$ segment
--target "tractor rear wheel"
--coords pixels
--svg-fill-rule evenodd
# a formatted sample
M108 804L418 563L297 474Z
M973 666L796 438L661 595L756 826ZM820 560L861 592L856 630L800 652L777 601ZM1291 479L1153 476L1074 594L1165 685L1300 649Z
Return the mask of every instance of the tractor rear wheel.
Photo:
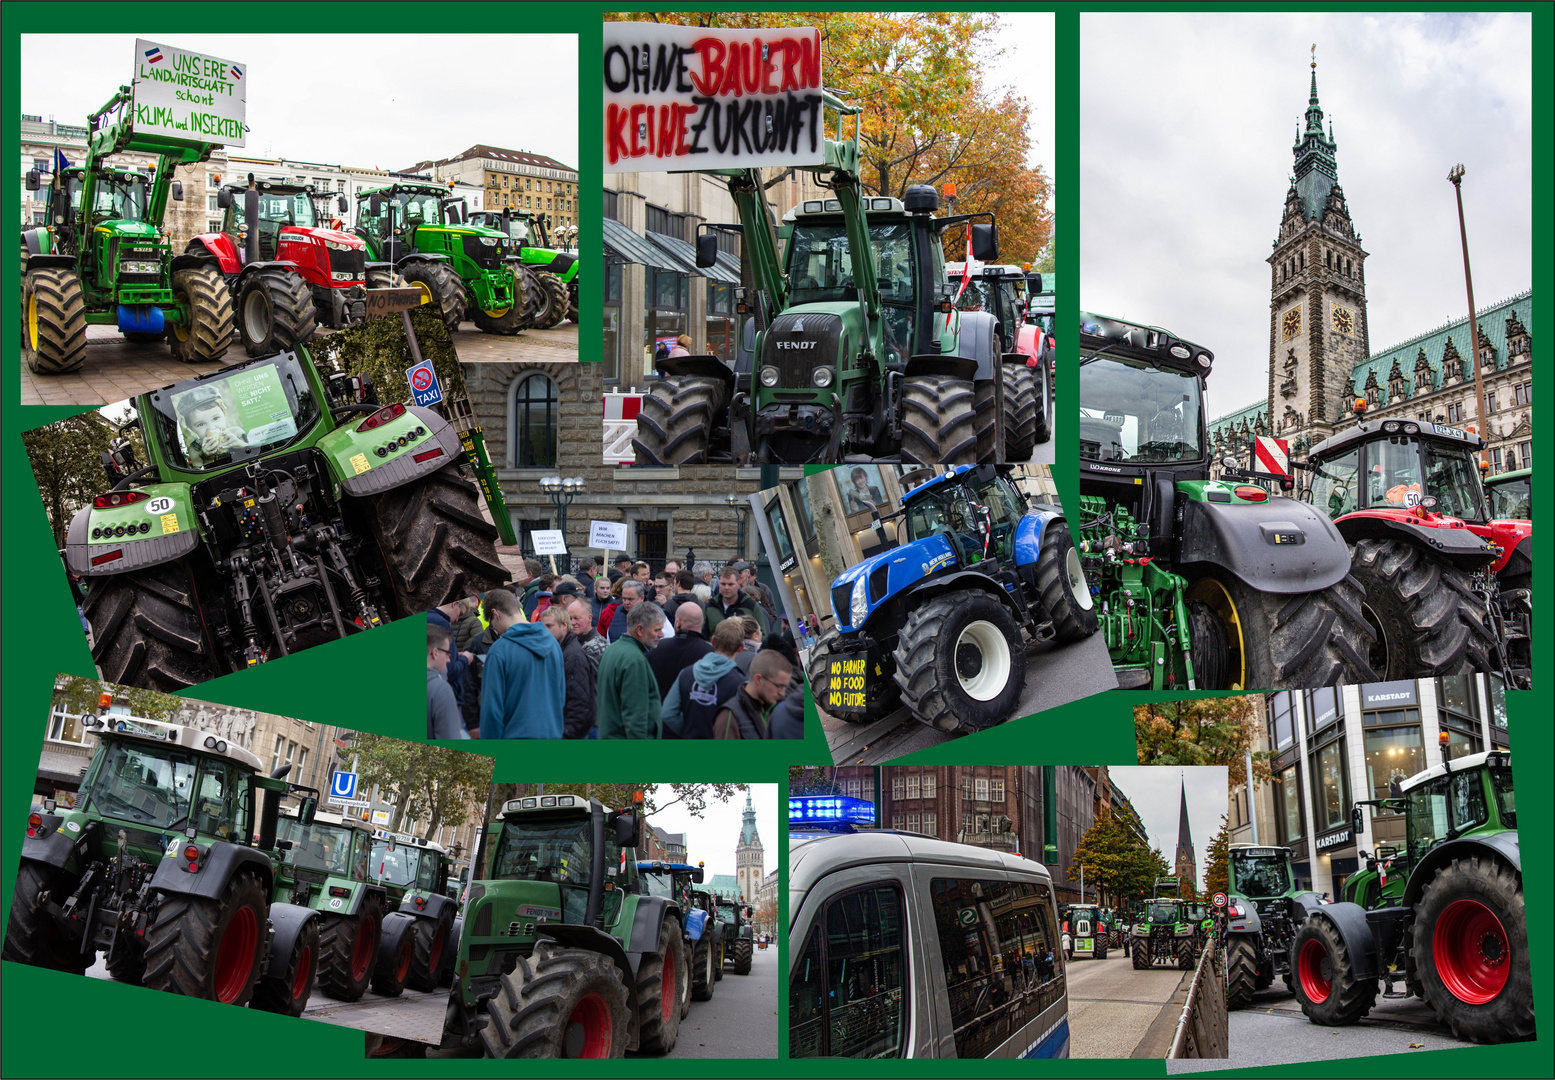
M1356 542L1352 554L1352 576L1365 588L1364 609L1376 637L1371 650L1371 664L1378 680L1396 680L1497 670L1496 637L1485 599L1475 592L1472 575L1431 555L1422 546L1400 540L1367 539Z
M963 590L942 594L910 611L897 641L895 680L902 690L902 700L919 720L943 731L961 733L982 730L1012 717L1025 685L1026 658L1021 628L1000 601L980 591Z
M1199 579L1188 590L1187 599L1202 601L1223 622L1230 659L1228 689L1259 690L1373 682L1381 678L1373 671L1367 655L1374 636L1361 609L1361 586L1352 575L1323 591L1294 594L1261 593L1226 571Z
M1028 367L1022 363L1001 364L1001 372L1004 384L1004 423L1007 461L1013 464L1025 463L1030 459L1036 447L1036 402L1039 389L1036 369Z
M365 288L370 289L398 288L407 286L405 279L396 271L389 267L376 267L365 271Z
M1136 970L1145 970L1151 966L1151 961L1148 942L1141 940L1135 940L1132 945L1131 953L1132 967Z
M111 978L117 981L136 986L143 985L145 974L145 953L135 948L121 948L105 960L105 965Z
M678 1037L682 1013L680 1004L687 991L689 975L679 921L672 915L666 915L662 921L657 952L643 954L638 967L635 999L639 1026L639 1051L651 1054L667 1054L673 1050Z
M386 997L398 997L403 993L412 970L416 927L411 925L401 936L397 945L391 953L386 953L380 944L372 978L371 988L375 994Z
M1194 946L1191 941L1178 942L1176 949L1176 960L1180 970L1188 971L1194 968L1196 959Z
M702 464L706 461L713 427L728 407L728 384L721 379L709 376L670 376L649 380L637 420L637 435L632 441L638 465L667 466Z
M1312 917L1297 930L1292 947L1295 994L1302 1009L1312 1023L1327 1026L1340 1026L1353 1023L1366 1015L1376 1003L1377 981L1356 978L1354 959L1336 927L1326 918Z
M348 1002L359 1000L365 992L370 981L378 948L383 912L382 904L377 894L368 892L362 899L356 914L349 916L323 916L320 920L318 987L329 997Z
M306 281L298 274L285 269L269 268L247 275L237 297L239 338L245 351L251 357L271 356L291 350L310 339L317 329L315 308Z
M547 329L557 326L566 319L568 308L568 300L566 287L557 276L549 271L530 268L536 282L541 291L540 304L534 318L535 328Z
M985 463L998 461L998 436L1003 425L996 406L995 389L993 380L977 380L973 382L974 392L974 431L975 443L973 460Z
M452 916L450 908L441 919L418 918L413 931L413 958L411 971L407 984L413 991L430 992L437 989L451 929Z
M1053 428L1053 396L1052 373L1050 364L1045 358L1038 363L1037 374L1038 388L1034 403L1034 438L1036 443L1041 444L1051 440Z
M716 980L714 969L715 952L709 931L705 928L703 935L693 946L691 963L692 973L692 1001L708 1001L713 996Z
M399 271L408 283L420 286L427 293L431 307L440 314L450 334L456 333L466 314L466 295L463 283L456 272L444 263L421 260L416 260L401 267Z
M1415 909L1412 949L1424 998L1460 1039L1481 1043L1523 1041L1534 1037L1530 958L1521 875L1503 863L1482 856L1453 860L1428 883Z
M568 284L568 303L567 320L575 324L579 323L579 296L577 278Z
M1259 969L1255 940L1248 934L1234 934L1229 936L1227 944L1227 968L1226 991L1228 1009L1237 1009L1249 1004L1259 982Z
M146 931L146 970L144 984L153 989L240 1006L246 1005L256 989L266 944L266 895L256 872L246 868L235 873L218 900L180 895L165 896L159 905L155 922Z
M1098 614L1067 524L1052 520L1044 530L1034 576L1042 608L1053 625L1056 641L1068 643L1090 637L1098 630Z
M79 943L66 937L39 901L45 891L57 902L73 892L79 882L64 872L24 858L20 865L1 956L5 960L82 975L95 961L95 952L80 953Z
M730 954L730 947L723 934L720 933L714 965L714 975L715 981L721 981L725 974L725 964Z
M750 973L753 953L752 944L752 939L747 937L738 937L735 942L733 948L733 972L738 975L746 976Z
M79 277L73 270L58 268L40 268L27 273L24 279L21 316L23 356L29 369L36 374L51 375L68 373L79 369L86 359L87 329L85 306Z
M924 375L905 378L902 384L902 435L901 456L905 462L922 465L944 464L949 465L976 464L979 425L980 421L974 387L969 380L937 375ZM992 422L992 409L985 405L988 424ZM992 449L991 433L985 437L990 454Z
M1233 673L1233 659L1227 639L1227 625L1204 600L1190 599L1185 604L1188 614L1190 643L1195 687L1201 690L1230 690L1236 677Z
M314 990L318 973L319 947L319 918L310 918L298 935L287 964L281 972L273 972L261 979L255 992L252 1007L262 1010L295 1017L301 1016Z
M179 561L130 573L95 579L90 583L82 609L92 630L92 656L104 679L114 682L171 694L224 673L207 642L202 615L187 564Z
M613 962L602 953L560 946L552 939L540 938L529 957L519 957L512 971L502 977L497 992L483 1004L489 1021L478 1031L485 1057L491 1058L624 1058L631 1020L627 988Z
M415 482L363 500L370 527L389 570L389 580L399 617L424 612L450 601L499 586L509 575L497 559L495 545L498 530L479 515L477 487L460 476L456 466L450 465Z
M213 362L222 358L231 344L234 328L235 312L232 294L214 262L173 272L171 289L175 300L181 301L190 313L190 321L187 325L172 324L167 338L170 350L174 358L186 363Z

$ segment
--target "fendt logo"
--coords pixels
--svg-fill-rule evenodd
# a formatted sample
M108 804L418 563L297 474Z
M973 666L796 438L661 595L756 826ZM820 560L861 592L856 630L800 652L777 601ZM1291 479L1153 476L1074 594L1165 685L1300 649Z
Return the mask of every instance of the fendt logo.
M812 340L810 341L778 341L774 342L775 347L779 349L800 350L809 350L817 347L818 342Z

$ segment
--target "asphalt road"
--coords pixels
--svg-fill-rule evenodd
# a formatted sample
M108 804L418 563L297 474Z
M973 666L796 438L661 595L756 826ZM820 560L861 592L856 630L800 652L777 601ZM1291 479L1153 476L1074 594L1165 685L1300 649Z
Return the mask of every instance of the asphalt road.
M778 996L780 981L778 949L774 946L754 951L750 975L736 976L726 963L724 978L716 983L713 997L707 1002L693 1001L688 1014L682 1021L676 1045L668 1059L717 1058L776 1058L778 1051ZM627 1057L649 1057L630 1052Z
M465 321L451 337L460 362L529 362L562 363L578 361L579 324L564 322L550 329L529 329L510 336L485 333L476 328L473 322Z
M1026 685L1011 719L1026 716L1116 687L1116 680L1103 637L1099 632L1083 640L1065 645L1028 643ZM952 740L957 737L917 721L904 707L872 723L851 723L818 711L835 764L874 765Z
M1365 1019L1346 1027L1314 1026L1278 980L1270 988L1256 994L1249 1006L1229 1013L1229 1057L1223 1060L1167 1061L1168 1073L1195 1072L1210 1069L1238 1068L1464 1047L1472 1044L1460 1043L1423 999L1381 999Z
M1115 950L1105 960L1075 959L1067 966L1072 1058L1165 1058L1193 972L1165 966L1136 971L1124 950Z

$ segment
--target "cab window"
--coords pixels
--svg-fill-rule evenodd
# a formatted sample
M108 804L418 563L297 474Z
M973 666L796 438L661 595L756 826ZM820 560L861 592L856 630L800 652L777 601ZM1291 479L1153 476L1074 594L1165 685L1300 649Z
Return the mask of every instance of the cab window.
M224 762L208 760L202 765L194 807L197 828L203 833L243 842L242 793L247 786L243 770Z
M1311 499L1313 506L1326 513L1332 519L1336 519L1355 510L1358 506L1355 479L1359 466L1359 446L1349 452L1332 459L1313 466L1311 490Z
M1482 825L1489 819L1484 789L1479 769L1452 774L1447 794L1452 806L1453 827L1457 834Z
M1486 521L1486 513L1480 480L1467 450L1427 440L1424 447L1425 492L1437 498L1436 511L1474 522Z
M842 895L828 902L819 913L790 981L790 1057L822 1056L866 1058L901 1057L905 1049L906 983L902 894L895 885L876 885Z

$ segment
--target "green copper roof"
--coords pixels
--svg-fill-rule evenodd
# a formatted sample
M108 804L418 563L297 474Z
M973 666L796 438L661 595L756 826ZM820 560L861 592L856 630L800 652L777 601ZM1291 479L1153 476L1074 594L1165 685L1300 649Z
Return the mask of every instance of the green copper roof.
M1209 424L1211 440L1224 441L1228 449L1233 449L1239 452L1244 448L1249 436L1254 433L1267 433L1266 400L1258 400L1238 410L1213 420Z
M1467 315L1375 354L1355 368L1353 379L1353 394L1362 394L1373 378L1385 399L1388 395L1388 384L1396 366L1403 379L1406 396L1429 392L1442 386L1444 361L1454 355L1472 361L1473 350L1469 349L1469 321ZM1478 330L1493 350L1494 370L1504 369L1509 362L1507 341L1519 325L1532 334L1532 291L1526 291L1511 298L1481 309L1477 314ZM1465 378L1473 378L1473 366L1466 366L1462 373Z
M756 817L750 796L748 792L746 805L743 816L743 824L740 839L740 845L760 842L756 824Z
M718 874L712 877L707 889L716 895L729 899L739 899L739 890L736 875Z
M1316 220L1321 217L1330 193L1337 182L1336 147L1331 125L1327 137L1323 131L1324 112L1319 104L1314 60L1312 66L1309 102L1305 115L1305 129L1298 134L1292 149L1295 163L1294 186L1301 202L1305 220Z

